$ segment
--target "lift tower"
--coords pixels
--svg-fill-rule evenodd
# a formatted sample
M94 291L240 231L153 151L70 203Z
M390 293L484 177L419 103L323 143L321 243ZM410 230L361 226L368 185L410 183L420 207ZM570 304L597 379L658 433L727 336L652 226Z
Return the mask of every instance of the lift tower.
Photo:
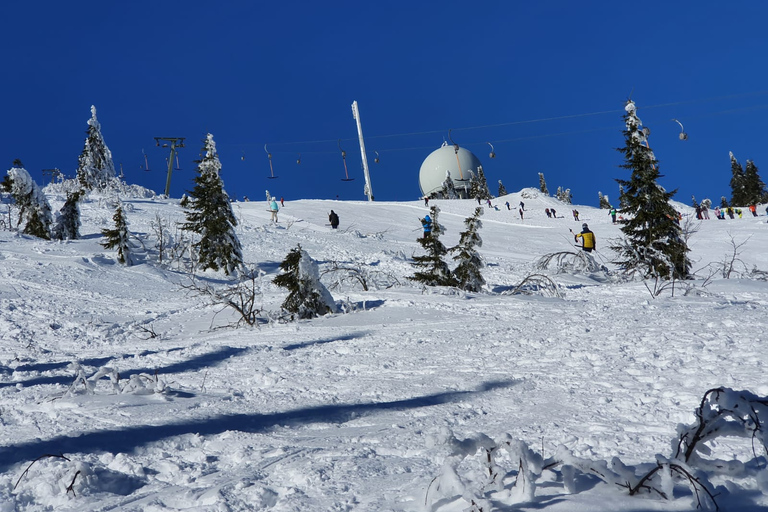
M156 145L164 147L170 147L170 157L168 161L168 168L166 185L164 193L166 197L170 197L170 186L173 167L176 155L176 148L184 147L184 142L185 138L173 138L155 137ZM162 143L162 145L160 141L166 141Z

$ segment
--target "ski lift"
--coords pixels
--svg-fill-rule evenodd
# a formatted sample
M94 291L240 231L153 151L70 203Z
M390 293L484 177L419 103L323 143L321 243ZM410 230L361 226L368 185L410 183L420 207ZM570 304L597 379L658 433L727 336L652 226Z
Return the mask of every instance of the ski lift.
M151 171L149 167L148 166L148 161L147 156L144 150L145 149L142 149L142 153L144 157L145 163L145 168L143 169L145 172L149 172Z
M681 128L681 132L679 135L679 139L682 140L687 140L688 138L687 132L686 134L685 132L682 123L676 119L673 119L671 120L679 124Z
M490 158L492 159L496 157L496 155L494 151L493 145L489 142L486 143L491 147L491 151L489 155Z
M275 179L279 176L275 176L273 170L272 160L272 156L270 152L269 152L267 148L267 144L265 144L264 149L267 154L269 161L271 175L266 178L271 179Z
M245 151L243 151L242 150L241 161L244 161L245 159Z
M175 166L173 170L177 171L181 171L182 170L179 165L178 159L178 155L176 155L175 162L176 165ZM168 164L168 158L166 158L166 164Z
M338 139L338 146L341 152L342 157L344 165L345 173L345 178L340 180L343 181L352 181L355 179L353 178L349 178L348 173L346 162L346 153L342 148L340 143L342 139Z
M301 155L299 152L298 157L296 163L299 164L301 164Z
M380 161L379 155L377 151L374 151L374 152L376 155L375 159L374 157L374 162L377 163L381 162Z
M465 182L470 180L463 178L463 175L460 162L458 155L459 145L454 142L451 136L452 129L449 129L449 139L453 145L456 157L459 173L459 178L454 181Z

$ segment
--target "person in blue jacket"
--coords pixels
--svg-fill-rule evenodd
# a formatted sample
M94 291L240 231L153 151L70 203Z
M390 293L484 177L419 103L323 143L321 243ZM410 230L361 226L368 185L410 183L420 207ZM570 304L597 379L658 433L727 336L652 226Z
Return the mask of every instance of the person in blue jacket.
M427 214L421 221L423 228L423 238L428 238L431 234L432 226L432 222L431 217Z
M272 197L270 203L271 221L278 222L278 218L277 214L279 210L279 208L275 197Z

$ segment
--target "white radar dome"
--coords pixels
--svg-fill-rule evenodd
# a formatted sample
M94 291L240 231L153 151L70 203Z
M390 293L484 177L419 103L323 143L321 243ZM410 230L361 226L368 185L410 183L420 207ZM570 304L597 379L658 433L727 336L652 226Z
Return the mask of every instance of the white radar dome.
M444 143L441 147L429 154L422 163L419 175L419 184L423 196L428 196L433 193L442 190L442 185L446 178L446 171L450 172L451 177L458 192L469 187L470 170L476 175L481 162L471 151L461 147L456 150L455 146Z

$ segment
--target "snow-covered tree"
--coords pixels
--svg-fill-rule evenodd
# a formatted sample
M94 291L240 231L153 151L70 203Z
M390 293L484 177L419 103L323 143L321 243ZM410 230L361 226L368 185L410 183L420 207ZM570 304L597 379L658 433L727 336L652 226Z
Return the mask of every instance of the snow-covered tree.
M223 270L228 275L235 272L242 266L243 260L241 245L235 231L237 220L232 210L230 201L220 176L221 164L219 160L212 134L207 134L202 151L203 157L198 163L195 185L189 196L188 206L185 212L186 222L182 225L182 229L193 232L200 236L199 240L193 244L197 254L199 267L203 269Z
M448 199L457 199L457 194L453 180L450 175L450 171L446 170L446 177L442 185L441 193L443 198Z
M3 189L10 194L19 210L19 216L17 227L22 233L45 239L50 239L50 231L53 220L51 207L45 195L26 170L20 160L15 160L12 168L8 170L3 183Z
M88 122L88 128L83 150L80 156L77 171L77 178L80 185L86 191L105 188L116 175L111 152L106 145L101 132L101 126L97 119L95 106L91 106L92 117Z
M448 265L443 259L447 253L447 249L440 240L440 236L446 229L439 224L438 217L440 211L439 207L435 205L430 208L430 214L432 221L431 235L416 240L428 254L421 256L414 256L412 265L417 269L413 276L409 276L408 279L430 286L453 286L455 282Z
M498 196L500 197L508 194L507 190L503 184L501 180L499 180L498 183Z
M128 229L127 222L121 202L117 207L113 216L114 228L110 229L102 229L102 235L107 239L100 244L107 249L117 249L118 260L121 264L132 265L130 236L131 234Z
M617 264L627 272L640 271L644 276L665 279L688 278L691 264L687 256L688 248L680 227L678 213L669 202L675 191L668 192L656 182L661 177L655 157L647 143L648 130L644 129L636 113L636 105L631 100L625 105L624 124L625 147L617 149L625 156L625 163L620 166L632 172L629 180L617 180L625 192L620 199L624 220L620 221L624 238L611 247L618 253Z
M760 177L758 169L752 160L747 160L744 178L745 198L746 202L742 205L746 206L765 202L768 197L766 193L766 186Z
M563 189L562 187L558 187L556 193L556 198L565 204L572 204L572 194L570 189Z
M274 284L289 290L289 295L282 304L282 308L302 319L312 318L330 313L336 312L335 301L327 289L320 281L317 264L298 244L296 248L292 249L280 265L282 273L273 280Z
M540 191L548 196L550 194L549 193L543 173L538 173L539 177L539 187Z
M741 165L737 160L732 152L729 152L732 176L730 182L732 193L730 204L739 206L747 204L747 195L745 179L745 173Z
M599 190L598 194L599 200L599 207L602 209L611 209L612 207L610 203L609 198L607 195L603 195Z
M692 207L695 208L699 207L699 203L697 201L694 194L693 196L692 194L691 199L692 203Z
M477 172L477 185L479 197L482 200L492 199L493 197L490 192L484 172L483 167L478 165ZM474 197L477 198L477 196Z
M449 249L449 252L454 253L453 260L459 263L452 273L457 286L463 290L477 292L481 290L485 283L481 270L484 266L484 261L476 249L482 246L482 240L479 234L479 229L483 227L479 217L483 215L483 208L476 207L473 215L465 219L466 230L461 233L458 245Z
M81 225L79 202L84 192L80 190L67 194L67 199L57 215L56 223L52 232L52 238L58 240L65 240L76 239L80 237L79 229Z

